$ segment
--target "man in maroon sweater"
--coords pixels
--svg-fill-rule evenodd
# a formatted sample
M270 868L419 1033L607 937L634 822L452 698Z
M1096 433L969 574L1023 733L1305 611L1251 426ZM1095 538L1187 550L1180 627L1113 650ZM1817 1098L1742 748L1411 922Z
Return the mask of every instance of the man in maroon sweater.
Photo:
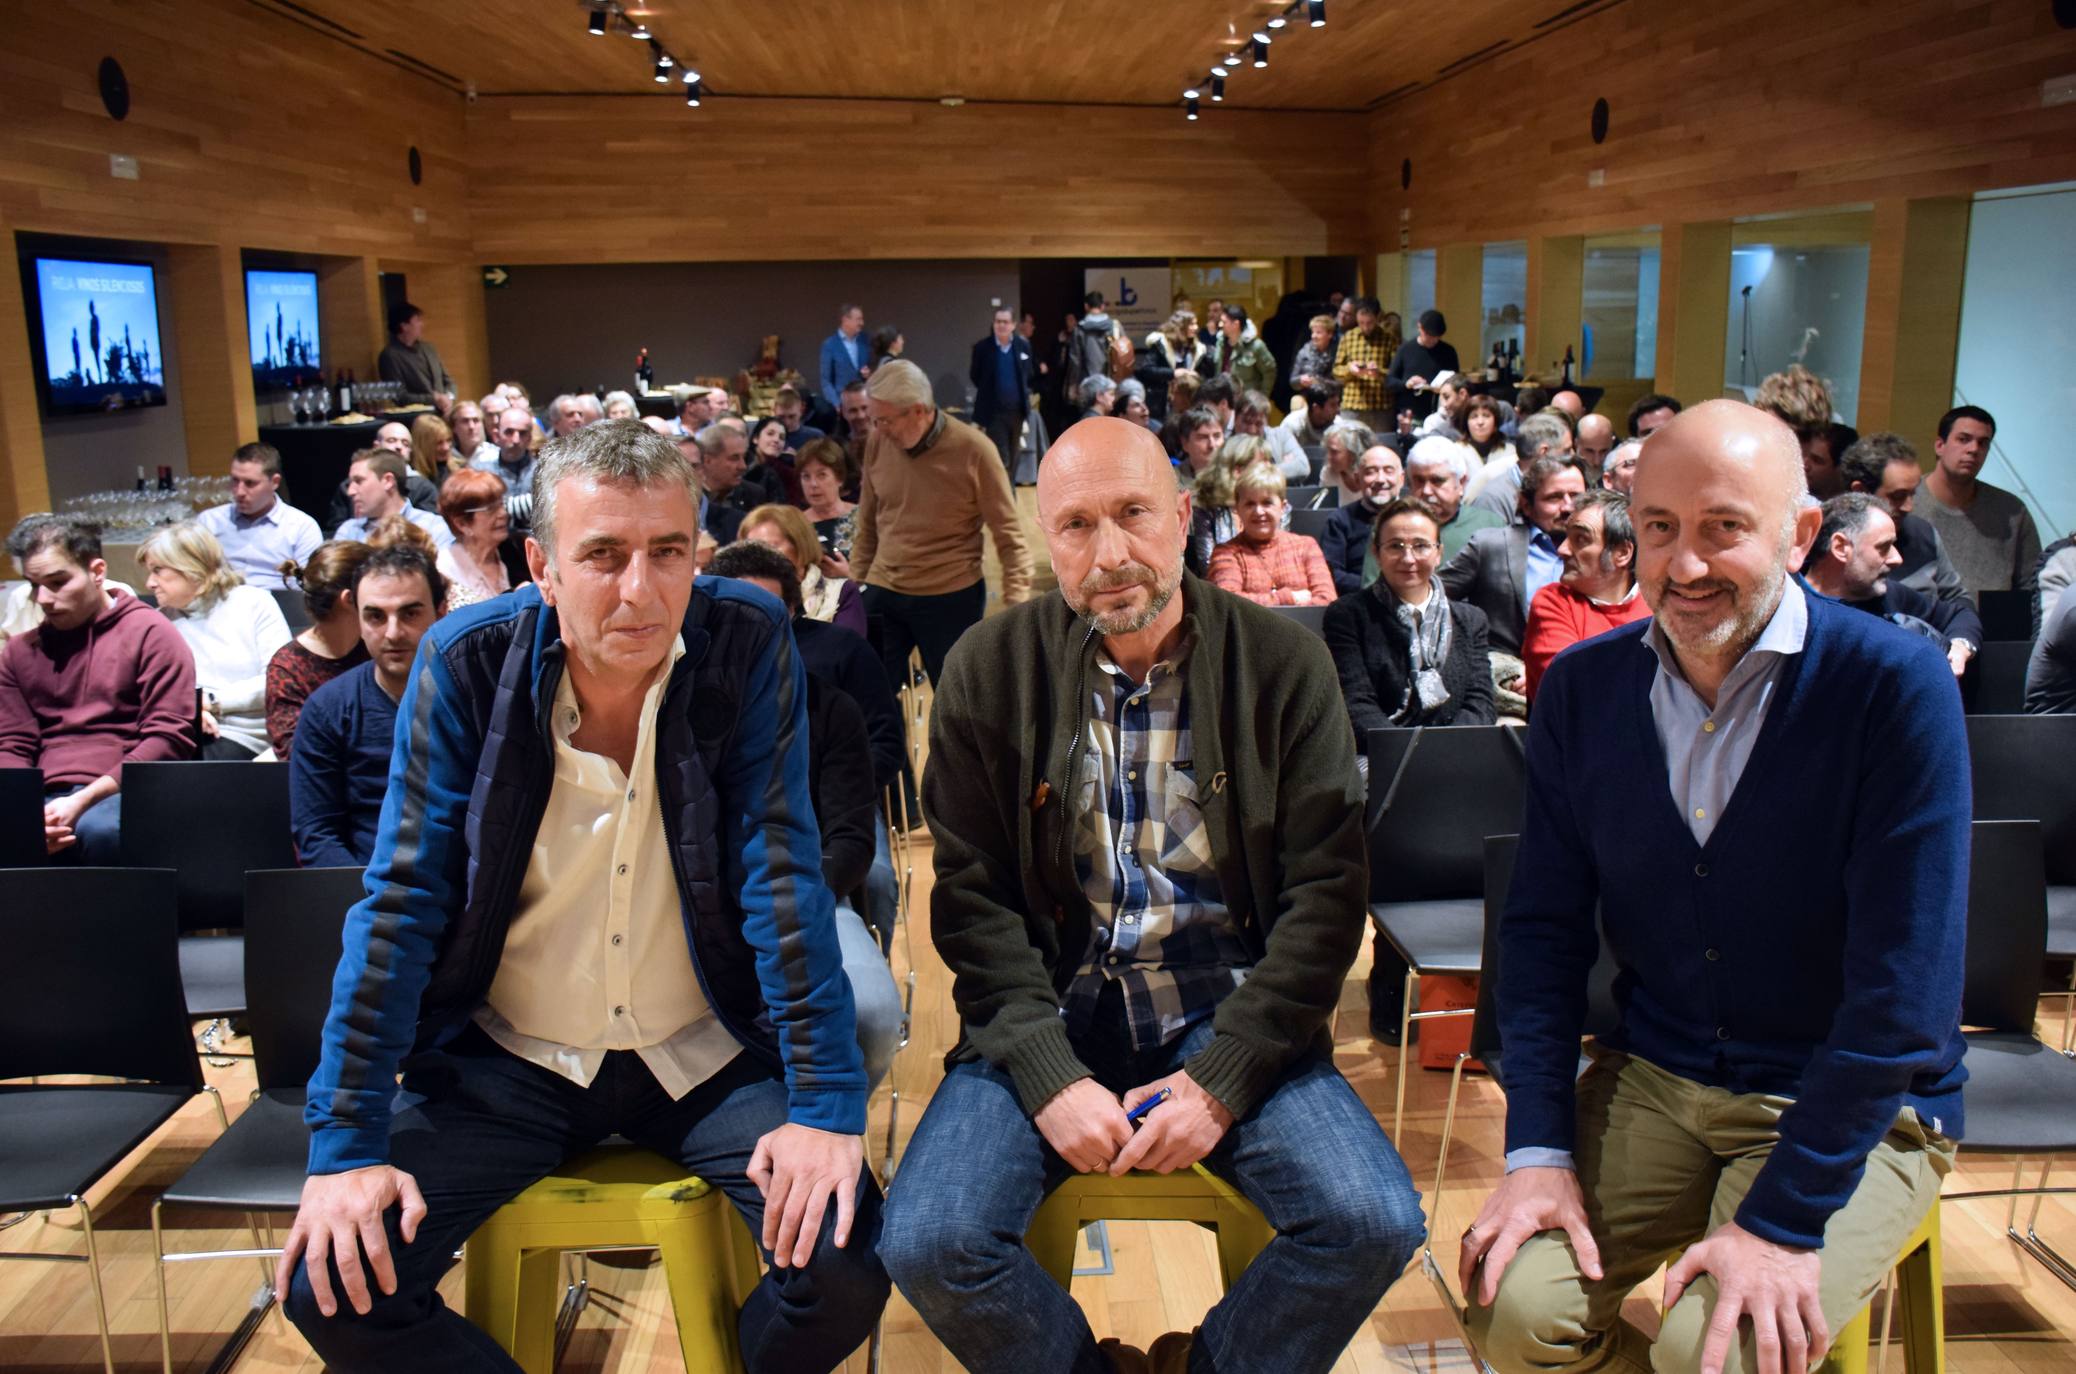
M111 598L104 586L107 571L98 535L91 526L61 516L30 528L18 555L45 619L38 628L9 640L0 651L0 767L39 767L46 787L45 840L51 856L69 852L88 865L112 865L119 859L121 768L128 762L192 758L196 679L192 656L177 631L156 609L121 591Z

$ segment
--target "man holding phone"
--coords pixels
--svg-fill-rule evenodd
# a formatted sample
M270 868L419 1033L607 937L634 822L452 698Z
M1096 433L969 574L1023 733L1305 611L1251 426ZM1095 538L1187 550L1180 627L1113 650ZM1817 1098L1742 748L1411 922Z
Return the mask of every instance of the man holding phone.
M951 969L963 1034L900 1169L880 1247L889 1272L947 1348L973 1374L1032 1371L1329 1369L1420 1244L1418 1194L1389 1140L1332 1063L1326 1025L1363 932L1367 875L1360 784L1331 663L1316 635L1184 573L1191 506L1156 438L1126 421L1101 416L1076 424L1052 447L1039 476L1039 514L1061 591L981 622L955 647L938 690L922 794L936 844L932 939ZM1200 1163L1241 1191L1280 1233L1193 1333L1167 1333L1147 1353L1096 1339L1080 1309L1017 1239L1043 1197L1073 1172L1175 1171Z

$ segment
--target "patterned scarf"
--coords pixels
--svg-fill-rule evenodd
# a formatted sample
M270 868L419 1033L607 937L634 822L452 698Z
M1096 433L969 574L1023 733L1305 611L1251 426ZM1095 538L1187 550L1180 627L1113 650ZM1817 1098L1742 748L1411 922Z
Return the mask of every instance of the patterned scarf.
M1395 724L1409 724L1445 704L1450 698L1439 671L1449 655L1453 638L1453 625L1447 598L1438 574L1431 576L1428 601L1419 608L1397 598L1384 583L1376 584L1393 598L1398 619L1408 629L1410 638L1410 668L1406 695L1393 719Z

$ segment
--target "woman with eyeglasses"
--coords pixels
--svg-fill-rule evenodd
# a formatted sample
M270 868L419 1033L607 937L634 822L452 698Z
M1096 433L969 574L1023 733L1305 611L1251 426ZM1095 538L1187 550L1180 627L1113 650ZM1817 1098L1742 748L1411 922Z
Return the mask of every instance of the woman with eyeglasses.
M1373 522L1372 547L1380 578L1359 593L1339 599L1326 612L1323 633L1336 664L1348 714L1363 758L1369 731L1388 727L1493 723L1496 718L1489 665L1487 617L1476 607L1447 599L1437 572L1441 559L1440 522L1434 509L1422 501L1402 497L1383 507Z
M447 610L453 610L498 596L530 580L516 541L509 540L510 522L506 504L506 483L494 472L471 469L453 474L440 490L438 510L455 536L455 544L438 551L436 566L448 584Z

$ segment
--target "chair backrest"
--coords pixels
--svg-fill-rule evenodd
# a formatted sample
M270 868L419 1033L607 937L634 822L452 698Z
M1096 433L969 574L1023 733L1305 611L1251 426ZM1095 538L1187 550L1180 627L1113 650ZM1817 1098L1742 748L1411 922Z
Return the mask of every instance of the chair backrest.
M2016 590L1984 590L1977 595L1977 605L1987 641L2029 641L2032 637L2032 593Z
M1317 540L1322 536L1334 514L1333 510L1299 508L1293 507L1290 513L1289 531Z
M286 621L291 633L299 633L313 624L304 595L299 588L272 588L272 594Z
M1323 637L1323 628L1327 607L1318 605L1278 606L1268 608L1276 614L1304 626L1314 634Z
M1525 798L1525 755L1522 740L1509 726L1481 725L1372 730L1367 744L1369 767L1367 818L1372 902L1477 898L1484 889L1484 840L1487 835L1515 834L1520 830Z
M266 1090L302 1088L318 1065L322 1026L330 1005L333 978L340 960L342 924L348 908L364 896L363 871L357 867L253 870L245 875L245 963L246 1003L259 1088Z
M44 779L39 769L29 768L0 768L0 868L41 866L46 856L43 833Z
M2038 820L2041 825L2047 883L2076 886L2076 715L2057 715L1978 715L1967 718L1974 814L1977 820Z
M2032 645L2022 641L1987 640L1981 647L1971 666L1972 684L1967 709L1971 715L2016 714L2024 710L2025 681Z
M2031 1031L2037 1013L2042 965L2047 943L2047 909L2040 823L2029 820L1974 821L1971 838L1964 987L1961 1014L1963 1024L1995 1030Z
M1490 1061L1503 1052L1496 1007L1500 962L1499 925L1510 891L1519 842L1519 835L1500 835L1485 837L1483 952L1469 1048L1473 1058ZM1590 1036L1604 1035L1617 1027L1620 1013L1613 989L1617 969L1603 932L1596 961L1588 977L1588 1005L1583 1034Z
M1299 511L1311 509L1315 507L1325 508L1330 504L1324 499L1328 489L1323 485L1293 485L1286 488L1286 498L1294 514Z
M183 932L218 928L233 929L241 925L245 896L245 874L250 870L294 867L286 764L186 761L130 764L124 767L121 848L124 866L172 868L179 873L179 925Z
M6 900L0 903L0 940L12 976L5 996L0 996L0 1079L57 1074L100 1075L201 1088L203 1081L183 994L178 952L175 874L165 869L60 867L17 870L5 874Z

